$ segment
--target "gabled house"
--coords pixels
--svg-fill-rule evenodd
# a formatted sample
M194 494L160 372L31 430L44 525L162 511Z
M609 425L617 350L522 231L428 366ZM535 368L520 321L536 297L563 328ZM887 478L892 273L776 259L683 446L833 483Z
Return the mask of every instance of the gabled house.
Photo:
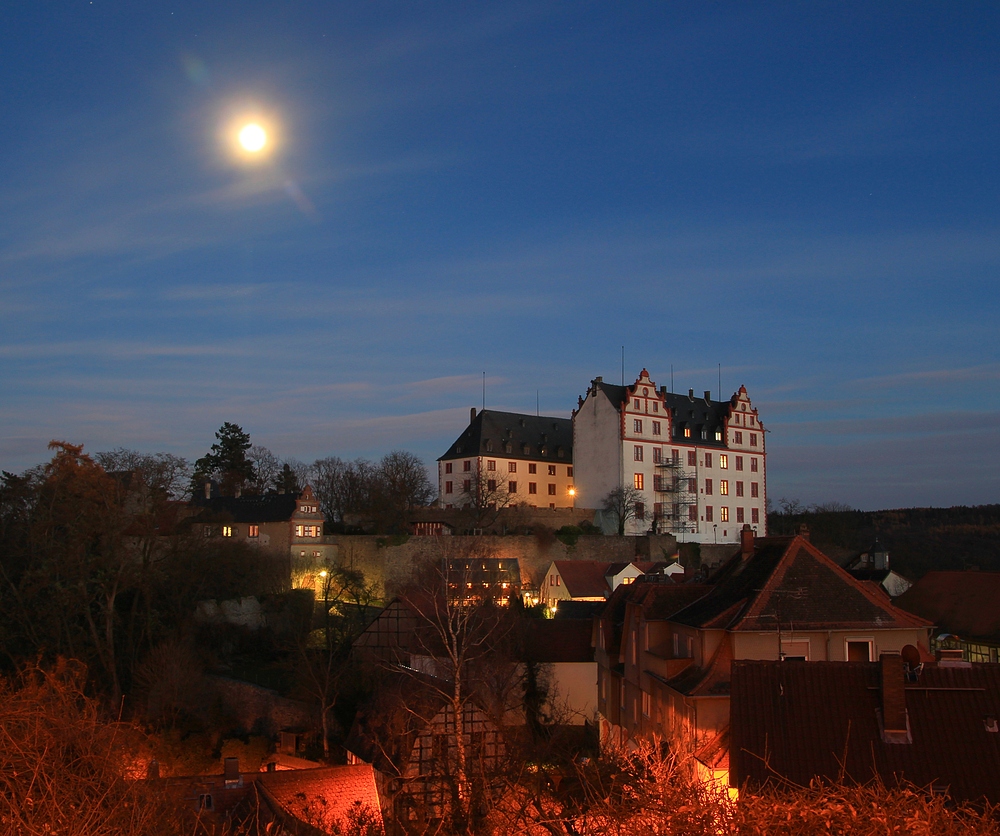
M588 619L524 619L522 623L524 634L521 641L522 661L537 664L544 679L543 687L557 723L567 725L585 725L596 718L597 670L592 643L592 621Z
M644 562L621 562L613 563L578 560L562 560L551 563L541 583L539 600L551 609L556 609L562 601L604 601L619 585L632 583L635 579L653 568L656 564Z
M273 550L292 559L293 564L319 566L336 558L336 545L326 542L323 535L324 517L317 498L309 485L299 495L272 493L263 495L221 496L207 496L193 499L191 503L193 514L187 522L195 533L199 531L206 537L230 538Z
M1000 662L1000 572L983 572L933 571L927 573L894 602L898 607L933 622L936 628L933 650L938 645L960 648L966 661L983 662Z
M806 786L814 777L863 783L879 778L889 787L907 783L958 801L1000 803L1000 665L908 664L901 655L883 655L878 662L847 663L734 660L731 671L732 708L729 735L729 780L732 787L754 791L766 785Z
M678 585L677 590L695 589L683 607L665 591L643 594L644 582L638 581L620 603L612 597L599 641L598 662L611 687L620 676L620 704L607 703L609 732L625 739L635 735L654 734L681 740L691 751L724 732L729 723L731 666L734 660L871 661L886 652L899 653L907 644L918 648L923 658L929 658L928 633L930 622L893 606L887 595L870 585L856 580L811 544L806 536L758 538L746 527L739 550L700 588ZM614 629L620 629L620 644L616 644Z

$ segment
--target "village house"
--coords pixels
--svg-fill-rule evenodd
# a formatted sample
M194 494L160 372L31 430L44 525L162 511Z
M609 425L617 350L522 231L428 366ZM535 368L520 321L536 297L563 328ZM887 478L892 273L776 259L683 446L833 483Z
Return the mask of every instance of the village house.
M873 661L886 652L899 653L907 644L919 649L922 658L929 658L928 630L931 622L894 607L887 595L872 584L857 581L810 543L806 532L794 537L756 538L746 525L739 550L702 585L651 584L646 577L613 596L595 626L599 682L598 700L605 739L626 740L635 736L658 735L681 741L692 751L727 732L730 715L730 679L733 660Z
M563 601L605 601L619 585L632 583L635 579L658 565L650 562L618 562L612 563L583 560L561 560L551 562L543 578L540 588L539 600L551 610L556 610Z

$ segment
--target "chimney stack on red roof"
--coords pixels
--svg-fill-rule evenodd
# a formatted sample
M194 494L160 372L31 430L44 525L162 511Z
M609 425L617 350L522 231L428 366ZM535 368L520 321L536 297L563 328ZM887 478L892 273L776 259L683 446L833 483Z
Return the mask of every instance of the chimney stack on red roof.
M744 561L753 555L755 548L755 535L749 524L744 523L740 533L741 551L741 557Z
M885 653L880 656L880 675L883 733L886 738L902 736L904 740L887 740L887 742L908 742L907 716L905 694L903 659L901 655Z

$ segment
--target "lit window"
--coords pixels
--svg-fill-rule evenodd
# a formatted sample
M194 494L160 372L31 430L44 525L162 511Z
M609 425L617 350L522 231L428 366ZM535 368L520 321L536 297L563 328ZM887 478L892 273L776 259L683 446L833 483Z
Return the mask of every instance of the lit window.
M496 460L487 460L487 471L496 471Z
M715 440L718 441L722 441L723 439L723 435L721 431L717 430L715 433Z
M729 521L729 508L723 505L720 509L720 522L724 523Z
M735 469L738 471L743 471L744 468L743 463L743 456L735 456Z
M445 494L453 494L453 481L446 481L445 486Z
M634 473L634 488L640 491L644 489L644 475L641 473Z
M451 462L447 462L446 464L445 462L445 473L449 474L452 473L452 464Z
M705 506L705 519L708 523L713 521L713 506Z
M508 472L513 473L517 471L517 463L513 461L512 461L508 463Z
M759 523L759 508L751 508L751 523L755 524Z
M534 495L532 494L537 494L537 482L528 482L528 493Z
M517 481L510 481L508 484L508 492L511 494L517 494Z
M685 438L691 438L691 429L689 428L684 428L684 429L683 433Z
M711 479L706 479L704 486L704 493L707 495L712 495L713 491L713 483Z
M759 483L755 482L751 482L751 497L759 497Z
M713 465L713 457L711 453L705 453L704 462L704 466L707 468L711 468Z
M719 459L719 467L722 469L728 469L728 455L724 454L720 454Z
M551 476L556 476L556 465L548 465L548 475Z
M719 485L719 491L720 495L729 495L729 489L728 480L720 480Z
M556 495L556 485L552 483L548 484L548 495L552 496Z
M750 462L751 464L750 468L751 472L758 472L758 460L755 458L751 458Z
M744 496L744 484L742 481L738 481L735 483L736 491L736 496L740 497Z
M652 421L652 431L653 435L661 435L661 422L657 421Z
M643 461L643 447L640 445L634 445L634 461Z
M531 474L536 474L537 470L537 465L534 463L529 463L528 468L528 473Z
M225 524L222 528L222 536L227 537L232 537L234 531L233 527Z
M295 535L297 537L304 537L304 525L296 525L294 529Z
M248 538L259 538L259 525L248 525Z

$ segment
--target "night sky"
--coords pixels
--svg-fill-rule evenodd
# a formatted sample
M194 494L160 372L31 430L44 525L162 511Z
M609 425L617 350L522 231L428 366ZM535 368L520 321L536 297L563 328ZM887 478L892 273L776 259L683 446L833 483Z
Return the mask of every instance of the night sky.
M237 422L281 457L376 456L405 448L431 462L446 450L481 402L484 370L487 407L567 416L593 376L620 382L622 345L628 383L646 366L657 384L718 394L720 365L724 397L745 384L767 427L769 496L872 508L997 502L1000 494L999 295L1000 7L994 3L382 3L142 2L5 3L0 20L0 468L17 471L45 460L53 437L98 451L120 446L199 457L223 421ZM251 160L235 152L235 129L251 118L269 128L268 152Z

